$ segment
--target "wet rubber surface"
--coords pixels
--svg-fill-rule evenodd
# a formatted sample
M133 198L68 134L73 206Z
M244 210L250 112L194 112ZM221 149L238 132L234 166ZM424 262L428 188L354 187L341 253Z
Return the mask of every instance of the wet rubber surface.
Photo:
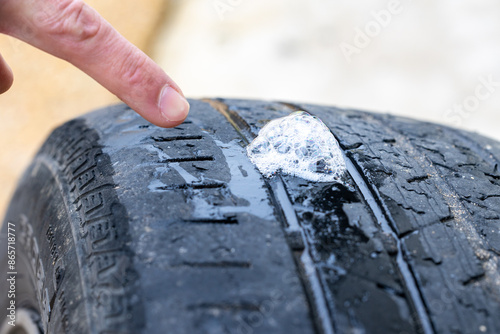
M411 332L422 332L421 325L412 296L406 287L409 282L403 281L396 259L399 251L397 242L389 231L385 231L375 220L375 215L348 173L343 181L347 184L310 182L297 177L283 176L272 178L268 181L279 202L290 201L293 212L288 214L297 216L297 227L301 232L303 246L296 255L298 264L306 252L310 255L315 275L320 283L320 292L315 292L327 302L322 305L317 305L315 299L311 301L315 308L324 307L329 316L331 332L346 332L350 330L366 331L370 333ZM255 136L264 122L255 119L261 113L269 112L274 117L281 117L291 112L290 108L277 103L249 109L245 101L231 101L226 102L229 111L238 115L248 124L247 130ZM297 231L290 231L294 239ZM277 184L283 184L284 193ZM312 287L310 294L315 295ZM412 276L406 279L413 280Z
M187 122L173 129L160 129L149 124L124 105L107 108L67 124L55 131L28 171L6 219L32 226L29 243L37 240L38 252L22 251L28 263L41 263L40 269L23 268L27 281L39 282L40 293L26 290L47 328L57 328L61 332L188 333L499 333L499 221L500 176L498 170L500 144L474 134L405 119L329 107L267 102L217 99L202 101L191 100L192 110ZM246 147L269 121L301 109L321 118L330 129L342 148L347 170L341 181L320 183L280 174L265 179L246 156ZM59 228L47 223L48 213L57 216ZM53 174L53 179L39 166L40 162ZM72 314L79 314L78 323L68 315L71 307ZM64 266L53 257L64 258Z
M388 254L398 252L392 261L405 291L390 290L410 303L410 315L415 319L413 330L420 332L498 332L500 323L493 315L499 312L500 284L498 267L499 255L497 251L499 223L498 208L492 206L500 192L499 184L494 181L498 174L499 143L480 136L436 125L401 118L326 107L284 104L292 110L304 110L321 118L330 128L353 164L354 172L361 180L354 180L361 196L370 209L369 216L375 216L384 234L382 238ZM228 100L220 102L226 105L228 114L245 119L249 132L258 129L266 113L279 118L287 112L278 104L254 106L250 109L247 101ZM349 217L363 217L357 208ZM378 293L365 288L366 296ZM362 265L370 267L369 259L365 258ZM371 300L362 297L358 305ZM346 309L349 314L352 303L348 303ZM371 307L366 313L375 313Z

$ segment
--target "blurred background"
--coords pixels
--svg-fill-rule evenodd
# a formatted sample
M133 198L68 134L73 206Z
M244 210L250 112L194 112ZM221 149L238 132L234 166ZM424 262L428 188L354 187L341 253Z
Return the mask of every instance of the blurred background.
M128 39L154 58L180 86L188 97L234 97L305 102L391 113L440 123L475 131L500 140L500 19L500 2L491 0L398 1L298 0L87 0L91 5ZM54 127L86 111L117 102L116 98L70 65L54 58L10 37L0 36L0 50L14 71L15 83L10 91L0 96L0 213L2 217L18 178L40 145Z

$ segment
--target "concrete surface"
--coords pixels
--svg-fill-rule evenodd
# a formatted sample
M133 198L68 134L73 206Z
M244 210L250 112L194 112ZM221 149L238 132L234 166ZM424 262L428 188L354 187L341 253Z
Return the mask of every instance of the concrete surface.
M500 4L495 0L391 1L373 1L225 0L171 0L169 10L165 11L167 0L91 0L87 1L130 40L153 56L178 83L188 97L218 96L299 101L386 112L443 123L476 131L500 139L500 112ZM117 101L114 97L71 66L2 35L0 39L0 50L15 72L16 80L13 89L0 97L0 144L2 148L0 156L0 212L1 216L16 181L38 147L54 126L81 113Z

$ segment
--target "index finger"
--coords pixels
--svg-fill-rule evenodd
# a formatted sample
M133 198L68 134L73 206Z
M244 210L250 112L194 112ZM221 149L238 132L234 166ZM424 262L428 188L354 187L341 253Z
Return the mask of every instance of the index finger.
M92 8L80 0L3 0L0 10L0 29L4 32L58 57L68 61L92 77L111 92L116 95L147 120L159 126L168 127L176 126L185 119L189 110L189 106L180 89L175 83L159 66L140 50L129 42L122 36Z

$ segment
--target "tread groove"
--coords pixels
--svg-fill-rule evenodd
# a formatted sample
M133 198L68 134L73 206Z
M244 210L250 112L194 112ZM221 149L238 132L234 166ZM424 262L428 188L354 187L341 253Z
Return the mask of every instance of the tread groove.
M180 266L184 267L203 268L251 268L251 263L247 261L223 261L213 262L209 261L199 262L183 261ZM179 266L175 266L173 267L177 267Z
M193 304L186 307L187 310L208 309L212 310L235 311L260 311L262 307L258 304L248 303L244 302L238 303L211 303L207 302L205 303Z
M212 156L196 156L192 157L182 157L165 159L160 161L159 163L172 163L189 162L193 162L210 161L214 161L214 157Z
M318 276L316 267L315 269L305 242L306 250L297 252L294 249L296 242L291 242L291 238L286 238L288 246L293 255L298 273L304 290L307 291L306 296L309 305L314 326L315 332L325 334L333 334L334 331L328 308L325 303L324 292L319 282L321 281ZM251 128L242 117L235 112L230 111L228 105L219 100L206 99L203 101L208 103L216 110L224 116L237 132L246 145L257 136L250 130ZM278 204L276 207L282 208L282 204L276 195L273 187L267 179L265 179L272 201ZM291 223L283 212L279 212L281 223L285 233L288 231ZM290 200L287 194L281 198L290 205ZM280 179L278 182L284 189L283 181ZM319 292L323 295L319 296L313 292ZM315 283L316 289L310 286ZM303 229L298 225L299 230Z
M193 219L185 220L186 223L201 224L211 224L232 225L236 225L239 223L236 217L227 217L229 218L221 219L213 219L209 218L203 219Z
M173 141L192 140L199 140L203 139L203 136L199 135L180 135L182 136L178 136L162 137L164 136L150 137L156 142L168 142Z
M75 204L79 202L83 197L92 193L97 192L101 190L111 189L115 187L116 185L112 183L106 183L96 187L83 192L79 192L77 197L75 197L73 204Z
M380 196L376 190L371 186L369 181L363 173L361 167L349 155L345 154L344 147L341 146L345 155L345 159L347 166L347 170L353 179L360 191L365 201L372 211L375 216L378 223L382 228L384 232L392 235L396 241L398 250L396 255L397 259L396 263L404 281L407 290L410 295L418 316L418 320L422 327L423 332L426 334L435 333L433 325L430 319L429 312L424 302L421 290L418 286L415 275L413 271L403 255L403 251L401 243L401 237L398 237L398 233L394 225L389 222L389 216L381 201Z
M197 189L195 190L204 189L208 189L225 188L227 184L223 183L207 183L195 184L192 183L188 184L183 184L179 185L167 186L156 187L155 189L160 190L173 190L184 189L182 190L191 189Z

